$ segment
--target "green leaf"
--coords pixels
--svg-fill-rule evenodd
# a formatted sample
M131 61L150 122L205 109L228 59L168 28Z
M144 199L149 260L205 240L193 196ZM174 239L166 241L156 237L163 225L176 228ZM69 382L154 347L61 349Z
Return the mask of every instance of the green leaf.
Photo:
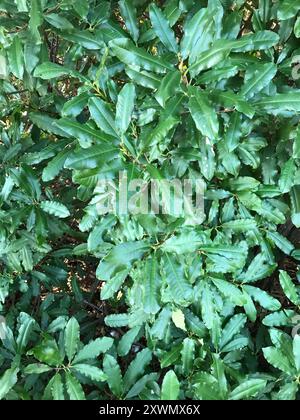
M88 13L89 9L89 3L86 1L79 2L75 0L71 0L72 5L74 9L82 19L85 19Z
M249 379L237 387L231 392L229 396L229 400L242 400L252 398L250 397L255 397L257 394L265 389L267 384L267 381L263 379Z
M58 372L53 378L51 381L51 391L53 399L54 400L58 401L63 400L65 400L64 393L64 387L61 376Z
M286 193L290 191L294 184L295 175L296 171L297 168L293 159L288 159L290 160L286 161L281 170L281 172L279 182L279 187L282 193Z
M298 384L295 382L290 382L292 383L288 383L282 386L279 391L276 395L276 399L286 401L291 400L295 400L298 389Z
M219 345L220 345L220 349L224 348L226 344L228 344L240 331L244 326L247 320L246 316L243 314L237 314L232 317L228 322L223 330L221 339Z
M0 400L3 399L14 386L17 382L17 375L19 371L19 369L15 367L6 370L0 379Z
M185 321L185 317L183 312L179 309L173 311L172 316L172 320L175 326L180 329L184 331L186 331Z
M293 157L296 158L300 158L300 130L298 127L296 134L296 136L294 140L293 149Z
M120 397L121 397L124 391L124 387L123 380L121 373L121 370L116 360L113 356L107 354L104 359L103 364L104 371L107 376L107 382L110 389L113 392L115 396Z
M269 84L275 76L277 72L277 66L272 63L267 63L265 64L258 64L254 66L247 70L245 75L244 84L240 92L241 96L249 99L269 85Z
M255 102L255 106L261 110L272 113L276 115L283 111L287 111L300 112L300 97L298 93L292 91L288 93L280 93L273 96L266 96L260 99Z
M134 84L128 83L123 87L118 96L118 100L116 108L116 112L115 123L116 128L121 135L125 134L130 124L135 103L135 98L136 94Z
M118 137L116 127L113 115L107 103L98 98L91 98L89 101L89 109L92 117L96 123L99 128L106 133L115 137Z
M298 373L300 370L300 337L298 334L294 336L293 343L293 351L295 367L296 367Z
M129 78L137 84L143 86L144 88L157 89L160 85L161 81L159 77L159 76L149 72L138 70L140 71L137 70L133 67L126 67L125 71Z
M19 12L28 12L27 3L26 5L26 0L15 0L15 2L17 6Z
M125 242L121 244L115 246L109 253L101 262L97 270L97 278L107 281L117 272L127 267L130 267L132 263L136 260L140 259L149 249L149 245L147 241L138 241L134 242Z
M225 364L221 358L219 354L214 354L212 355L213 359L213 375L217 378L219 387L219 390L222 397L222 399L226 399L228 392L228 385L227 380L225 374Z
M56 126L56 123L58 121L52 118L47 115L40 113L35 113L30 113L29 116L31 121L38 127L42 130L48 132L55 134L59 136L63 136L66 134Z
M160 248L165 252L171 253L175 253L179 255L186 253L192 253L199 249L200 246L207 242L207 238L205 234L204 234L193 231L181 232L178 236L172 236L164 242L164 243Z
M170 370L171 371L168 371L164 377L162 384L161 391L161 400L177 400L179 395L180 388L180 384L176 375L174 371Z
M73 316L68 322L65 329L65 334L64 341L66 354L68 358L69 362L71 362L75 355L77 351L80 340L80 327L78 321Z
M132 38L135 42L137 42L139 37L139 29L137 23L136 9L134 7L132 3L131 4L129 0L121 0L120 2L119 0L119 5L122 17L124 18L126 27L128 30Z
M86 92L83 92L65 103L62 110L62 115L65 117L72 117L74 118L78 116L86 106L88 102L89 96Z
M288 274L288 273L282 270L281 269L279 276L279 278L280 284L287 298L293 303L298 306L300 305L300 297L295 285L294 284L291 278Z
M72 30L74 28L72 24L69 20L62 16L58 14L54 13L49 13L51 14L46 14L44 15L44 19L54 27L58 29Z
M86 400L85 395L82 387L78 380L70 373L66 371L65 375L66 379L66 387L70 400Z
M269 31L259 31L258 33L246 35L239 39L234 41L224 39L215 41L210 49L199 54L196 61L189 67L189 71L194 78L197 75L202 71L210 68L218 64L228 56L231 51L238 52L242 52L269 48L277 44L280 39L276 33Z
M69 155L65 163L65 168L78 170L91 169L99 168L101 166L117 157L118 153L118 149L110 145L106 144L92 146L87 149L79 149Z
M86 345L80 350L78 352L73 360L73 364L76 364L90 360L95 359L102 353L106 353L111 347L113 344L113 339L108 337L101 337L103 338L98 338L92 341L88 344Z
M298 17L295 23L294 32L296 37L299 38L300 38L300 17Z
M197 316L193 314L193 312L185 308L184 312L185 316L185 320L187 328L187 329L195 334L200 338L203 338L206 334L206 330L205 326L201 320Z
M34 77L39 77L45 80L62 77L63 76L70 74L70 70L63 66L50 62L45 62L36 67L36 68L34 72Z
M33 363L35 364L30 364L25 367L24 372L24 373L29 375L32 374L40 374L48 372L52 370L52 368L47 365L38 363Z
M60 203L52 201L43 201L41 204L41 209L47 213L51 215L58 216L56 217L62 218L66 218L70 216L70 213L66 206Z
M264 253L260 253L254 258L248 267L246 271L239 276L238 279L244 283L252 283L262 279L271 275L276 268L276 264L269 264Z
M43 20L42 9L42 5L40 1L38 0L31 0L30 10L29 31L33 41L40 45L41 41L41 37L39 32L39 28L42 24Z
M217 141L219 134L219 125L218 118L210 102L206 93L197 88L194 87L189 89L189 108L192 116L197 128L202 134L202 135L207 137L213 141Z
M149 13L152 25L156 35L168 50L172 52L177 53L178 47L174 33L171 29L168 21L164 15L161 11L156 5L152 3L149 8Z
M17 350L18 348L18 353L21 354L25 351L27 345L31 338L33 331L36 327L36 321L30 316L27 313L21 312L18 318L18 321L20 325L19 327L18 336L16 340Z
M179 89L181 79L181 75L179 71L178 70L174 70L174 71L169 72L165 75L160 84L156 94L155 93L155 97L159 104L164 108L168 99Z
M248 232L255 229L257 226L256 220L252 219L237 219L239 220L234 220L226 222L222 224L223 229L225 229L237 233L241 233Z
M291 197L292 217L292 221L294 225L298 228L300 227L300 186L296 186L291 189Z
M165 276L165 280L169 288L170 293L175 303L187 305L185 303L192 299L193 294L193 290L191 286L184 277L183 269L178 263L175 258L167 254L164 260Z
M294 249L295 248L293 244L287 239L283 236L277 232L268 232L267 235L268 238L283 252L287 255L290 255Z
M293 375L294 373L294 368L290 363L288 359L280 350L275 348L276 347L265 347L267 348L263 348L263 353L266 360L273 366L289 375Z
M208 270L222 273L231 272L235 272L243 268L245 264L247 255L247 246L245 242L240 242L239 246L227 245L213 245L215 244L200 247L200 250L206 254L211 263L211 267L210 265Z
M195 392L197 399L202 400L210 400L208 401L220 400L222 399L221 395L219 391L219 385L215 377L206 372L200 372L197 376L195 382L194 389L195 387Z
M79 28L75 28L72 30L64 30L60 32L60 34L64 39L72 42L79 45L88 50L99 50L105 48L105 44L101 38L101 37L95 35L91 32L87 30L79 30ZM76 73L76 77L80 77L80 73Z
M167 352L164 353L160 360L161 368L163 369L172 365L176 363L180 358L181 353L182 349L182 344L178 344L180 345L173 346L171 350Z
M245 299L244 294L240 291L238 287L224 280L216 278L211 278L212 281L221 293L233 303L238 306L242 306L246 304L247 303Z
M131 348L137 337L140 331L140 326L136 326L125 333L122 337L118 344L118 352L119 356L125 356L130 352Z
M155 373L151 373L146 375L145 375L136 382L133 386L128 392L125 397L126 399L130 399L137 396L142 393L148 383L151 386L156 380L159 374Z
M90 365L86 364L76 364L72 366L72 370L73 370L89 378L94 381L98 382L102 382L106 381L107 377L107 375L100 369L95 366Z
M144 286L143 307L145 312L151 314L155 314L160 310L159 299L159 295L158 291L161 283L161 279L158 270L158 266L157 259L154 255L152 258L148 259L145 265L145 275Z
M21 79L23 78L24 70L24 60L23 49L22 44L18 35L16 35L13 39L12 43L8 50L8 57L10 69L16 78Z
M144 49L136 47L127 39L119 38L121 39L116 39L110 42L109 46L120 61L129 66L137 66L149 71L153 71L157 73L164 73L168 70L172 70L173 66L165 60L159 57L154 56L145 51Z
M181 54L184 60L194 52L198 54L208 48L208 42L212 42L215 29L215 23L213 18L215 13L215 9L212 14L208 9L202 8L187 21L184 27L184 36L181 42Z
M281 20L286 20L291 18L295 16L299 11L299 1L297 0L285 0L280 2L279 1L278 14L278 18Z
M273 314L268 315L263 319L263 323L265 326L272 327L277 326L275 327L284 326L289 326L289 327L293 326L293 317L297 316L296 312L291 310L282 310L282 311L271 313Z
M68 155L69 155L69 150L65 149L56 155L47 165L43 170L42 177L43 182L48 182L54 179L59 173L63 168Z
M271 311L276 311L280 310L281 306L281 304L278 300L271 296L265 291L261 289L251 286L246 285L242 287L249 295L265 309Z
M137 354L135 358L130 364L124 376L124 385L126 390L129 390L131 387L136 381L144 372L147 365L151 362L152 358L152 352L147 348L144 349Z
M117 313L119 314L114 314L106 316L105 319L105 324L110 327L121 327L128 326L129 322L129 315L126 313Z
M48 335L39 343L39 344L32 349L32 354L33 352L34 357L42 363L48 364L52 366L57 366L61 364L62 360L62 356L60 352L56 341Z
M183 373L184 371L185 375L189 375L192 370L194 362L195 356L195 351L196 347L195 345L195 341L189 338L185 338L183 342L183 347L181 352Z

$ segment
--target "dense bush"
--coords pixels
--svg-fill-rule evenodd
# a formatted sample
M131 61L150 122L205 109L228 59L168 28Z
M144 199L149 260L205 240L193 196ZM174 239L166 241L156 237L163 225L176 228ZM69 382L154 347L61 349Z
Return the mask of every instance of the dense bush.
M1 322L0 373L0 399L299 399L300 367L300 339L298 335L300 296L297 284L297 241L288 237L288 227L300 228L300 91L299 0L212 0L122 1L88 0L0 0L0 134L0 312L7 322ZM100 215L97 206L106 196L97 183L102 179L116 179L122 169L133 179L202 179L205 183L205 221L199 225L191 224L189 219L172 214Z

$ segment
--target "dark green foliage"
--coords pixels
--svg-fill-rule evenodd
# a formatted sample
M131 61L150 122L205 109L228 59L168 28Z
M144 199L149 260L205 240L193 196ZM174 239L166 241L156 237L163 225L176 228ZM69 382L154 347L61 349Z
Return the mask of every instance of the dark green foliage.
M222 0L113 1L97 0L0 0L0 312L7 322L0 324L0 398L9 399L226 399L299 399L300 367L300 340L298 334L300 296L295 273L300 252L280 228L288 221L300 229L300 46L300 2L291 0L228 1ZM161 214L99 215L96 204L102 197L97 183L101 178L115 179L125 169L132 179L202 179L205 184L205 222L196 226L179 216Z

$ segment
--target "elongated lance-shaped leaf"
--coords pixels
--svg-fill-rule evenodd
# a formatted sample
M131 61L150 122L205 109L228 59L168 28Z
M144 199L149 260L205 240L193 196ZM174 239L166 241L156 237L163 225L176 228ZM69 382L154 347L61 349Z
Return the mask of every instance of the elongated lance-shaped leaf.
M160 41L164 44L167 49L175 53L178 51L178 47L174 33L170 27L169 23L167 19L160 10L155 4L151 4L149 10L150 18L155 32Z
M167 254L166 253L164 266L165 270L165 280L168 285L171 294L174 302L183 304L189 302L190 299L192 299L193 291L192 287L187 281L184 277L184 273L182 269L174 257Z
M86 400L85 395L82 387L80 383L70 372L66 372L65 375L67 393L68 393L70 400Z
M290 93L280 93L273 96L268 97L264 97L256 101L255 100L255 105L258 109L274 114L279 114L283 111L287 111L300 112L300 96L298 92L291 91Z
M159 88L155 96L155 97L161 106L164 107L167 101L179 88L181 79L181 75L179 71L175 70L176 71L168 72L164 77L160 84Z
M92 117L96 123L99 128L106 133L113 136L117 136L117 132L114 119L113 114L109 107L107 103L102 100L98 98L91 98L89 102L89 108Z
M266 347L268 348L263 348L263 353L266 360L274 367L280 370L288 375L294 375L296 370L294 366L292 366L287 356L284 354L278 349L274 347Z
M195 62L188 68L193 78L203 70L210 68L221 62L223 60L229 55L231 51L238 52L244 52L248 51L265 49L273 46L277 43L279 39L276 33L269 31L261 31L254 34L246 35L239 39L234 41L224 39L215 41L210 49L200 54Z
M210 102L206 93L197 88L192 87L189 91L189 107L191 114L198 129L203 135L207 137L211 140L215 142L218 138L219 134L219 124L217 115Z
M17 382L17 375L19 371L19 369L14 367L11 368L6 370L2 376L0 378L0 399L3 399L11 389Z
M126 27L128 30L132 38L135 42L137 42L139 37L139 30L137 22L136 10L131 1L129 0L121 0L119 1L119 5L121 12L123 19L124 17Z
M281 20L286 20L291 18L295 16L299 11L299 6L300 8L299 1L297 0L286 0L279 3L278 14L278 18Z
M215 23L213 18L215 11L213 13L207 9L202 8L188 21L184 27L184 36L181 42L181 52L183 59L186 59L193 51L197 46L201 49L197 48L198 55L203 50L208 48L208 43L212 41L215 30L214 26Z
M68 75L71 71L67 68L58 64L50 62L46 62L41 64L35 69L34 74L35 77L39 77L46 80L54 78L58 78L62 76Z
M65 341L65 350L69 361L71 362L77 351L80 339L80 327L78 321L73 316L68 322L66 326L64 339Z
M111 145L102 144L104 145L96 145L91 147L87 149L78 149L71 153L67 158L64 167L70 169L82 170L87 169L94 169L108 162L117 157L118 153L118 149Z
M20 39L18 35L15 35L13 39L12 43L9 49L8 50L8 55L9 63L11 71L17 79L22 79L24 72L24 64L23 47Z
M153 71L157 73L164 73L168 70L172 70L173 66L168 62L164 59L159 57L154 56L147 52L142 48L135 47L129 40L123 38L119 38L114 40L109 43L109 46L120 61L129 66L137 66L149 71Z
M118 100L116 110L115 124L116 128L121 134L125 134L130 124L133 111L135 102L135 86L132 84L126 84L120 92L118 96Z
M195 356L195 348L196 348L194 339L186 338L183 342L183 347L181 352L183 371L188 375L191 371L192 370Z
M277 72L277 68L275 64L271 63L264 64L258 64L250 69L246 71L244 82L244 85L241 90L241 96L244 96L246 98L250 98L268 86L271 81L275 76Z
M66 206L60 203L59 203L52 201L43 201L41 204L41 209L47 213L56 216L60 218L66 218L70 216L70 213Z
M177 400L179 395L180 387L180 385L177 377L174 371L170 370L164 377L162 384L161 393L161 399L164 400Z
M154 314L158 312L160 308L160 306L158 302L159 294L158 292L161 285L161 279L159 273L157 259L154 255L152 258L148 259L145 268L145 272L144 295L144 312Z
M124 376L124 386L126 390L130 390L129 389L139 377L143 375L144 372L147 365L151 362L152 358L152 352L147 348L138 353L135 358L130 364Z
M299 292L298 292L296 287L288 273L282 270L281 269L279 276L280 283L283 290L287 298L293 303L298 306L300 305L300 297Z
M112 356L107 354L104 359L103 366L105 374L106 372L108 385L110 389L114 394L115 396L120 397L121 397L124 392L124 386L123 379L121 374L121 370L116 359Z
M109 337L102 337L94 340L84 346L76 355L73 361L73 364L84 362L88 360L96 359L101 353L106 353L106 351L110 349L113 344L113 339Z
M294 186L291 190L291 196L292 216L292 221L294 225L298 228L300 227L300 187L298 186Z
M246 381L237 387L230 393L229 398L231 400L240 400L247 399L251 397L254 397L261 391L265 388L267 383L266 380L262 379L251 379L247 381Z
M51 391L53 399L54 400L58 401L65 400L64 390L64 386L61 375L62 374L58 373L53 377L53 379L51 382Z

